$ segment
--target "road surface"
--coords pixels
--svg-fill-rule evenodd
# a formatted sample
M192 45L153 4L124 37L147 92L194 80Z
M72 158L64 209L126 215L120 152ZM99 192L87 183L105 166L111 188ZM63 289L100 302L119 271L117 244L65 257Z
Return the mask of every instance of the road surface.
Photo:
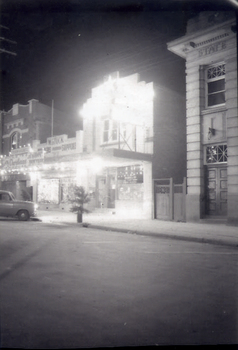
M38 222L19 222L15 220L0 219L0 239L1 261L0 267L1 329L1 347L36 348L68 348L118 346L173 345L188 344L237 344L238 340L237 286L238 256L237 249L212 245L172 240L165 240L153 237L124 233L103 231L63 224L54 224Z

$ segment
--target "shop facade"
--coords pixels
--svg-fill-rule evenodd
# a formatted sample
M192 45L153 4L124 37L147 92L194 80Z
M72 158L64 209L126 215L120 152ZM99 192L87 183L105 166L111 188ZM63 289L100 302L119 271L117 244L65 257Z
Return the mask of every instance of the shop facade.
M204 12L188 21L186 36L168 43L168 49L186 60L186 92L187 150L187 184L186 207L186 221L198 221L202 218L209 217L226 218L228 223L238 223L238 125L237 102L237 26L235 14L231 12Z
M83 185L89 194L91 199L88 205L90 210L109 210L117 214L128 215L132 217L142 216L146 218L152 218L153 212L152 169L153 141L153 83L140 82L137 74L122 79L118 74L107 78L102 85L92 90L91 98L85 102L81 112L83 117L83 130L76 131L76 137L70 137L66 134L47 137L45 142L35 139L29 144L13 148L9 154L1 154L1 188L11 190L19 199L28 197L38 203L40 207L45 209L56 208L63 210L70 210L70 205L68 200L72 197L74 185Z

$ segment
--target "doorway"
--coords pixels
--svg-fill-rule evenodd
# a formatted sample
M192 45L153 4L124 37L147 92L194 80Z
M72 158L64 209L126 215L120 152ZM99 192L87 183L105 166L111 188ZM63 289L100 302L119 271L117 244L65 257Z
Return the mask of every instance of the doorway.
M207 196L206 197L206 214L210 216L227 216L227 166L221 166L214 167L207 166L206 183L206 192Z
M101 208L115 208L115 187L116 189L115 176L113 175L108 174L104 176L97 176L96 185L96 207Z

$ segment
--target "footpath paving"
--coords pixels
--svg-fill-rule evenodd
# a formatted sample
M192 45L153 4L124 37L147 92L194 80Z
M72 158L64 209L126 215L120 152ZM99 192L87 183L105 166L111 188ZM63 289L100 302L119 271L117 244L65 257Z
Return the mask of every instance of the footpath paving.
M238 247L238 226L228 226L224 220L216 221L202 220L198 223L192 223L176 222L157 220L133 219L117 216L116 214L108 213L90 213L88 214L83 214L83 226L98 229L121 232L132 234L148 235L160 238L172 239L211 244L231 246L232 247ZM81 227L82 225L76 223L76 214L70 212L55 210L38 210L37 217L39 220L45 223L51 223L63 225L75 225Z

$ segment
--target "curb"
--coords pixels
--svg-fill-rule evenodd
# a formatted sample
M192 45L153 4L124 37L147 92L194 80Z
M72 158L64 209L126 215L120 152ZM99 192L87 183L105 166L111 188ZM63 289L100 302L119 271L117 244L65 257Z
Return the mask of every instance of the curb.
M79 228L83 227L84 228L89 228L103 230L108 231L125 233L130 234L134 234L144 236L148 236L160 239L164 239L182 241L201 243L216 245L220 246L224 246L236 248L238 247L238 242L230 242L223 240L201 237L196 237L180 235L176 235L167 233L157 233L149 231L134 230L122 228L113 227L104 225L91 224L86 222L80 224L76 222L68 222L60 221L61 224L72 226L76 226ZM38 218L31 218L32 221L37 221L42 222L42 219ZM55 224L59 223L57 220ZM53 224L53 222L50 223Z
M42 222L42 220L41 219L36 217L32 217L31 219L30 217L30 221L37 221Z
M124 233L135 234L145 236L149 236L157 238L161 238L165 239L176 240L186 241L190 242L203 243L222 246L237 247L238 247L238 243L236 242L229 242L220 240L205 238L194 237L190 237L179 235L174 235L162 233L158 233L147 231L133 230L120 228L116 228L108 226L97 225L85 223L84 222L83 227L89 227L93 229L97 229L109 231L120 232Z

